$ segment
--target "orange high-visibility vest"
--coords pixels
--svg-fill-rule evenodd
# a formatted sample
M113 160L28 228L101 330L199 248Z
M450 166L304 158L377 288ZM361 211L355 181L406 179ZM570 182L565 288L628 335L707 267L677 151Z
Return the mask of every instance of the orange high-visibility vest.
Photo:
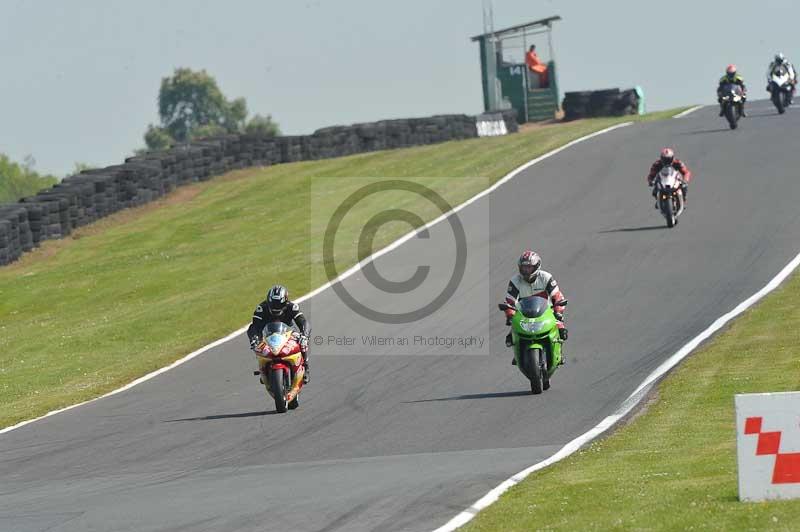
M537 53L534 51L529 51L526 55L526 63L530 70L538 73L543 74L547 69L546 65L542 64L539 58Z

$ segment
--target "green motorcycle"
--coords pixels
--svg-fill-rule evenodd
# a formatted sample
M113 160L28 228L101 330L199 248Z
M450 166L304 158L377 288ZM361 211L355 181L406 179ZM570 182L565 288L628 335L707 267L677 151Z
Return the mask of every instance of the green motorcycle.
M513 308L505 302L497 306L503 311L510 309L516 310L511 322L514 354L517 367L530 380L532 394L539 394L550 388L550 380L562 360L561 350L562 342L560 337L555 314L548 300L539 296L521 297ZM558 301L558 306L566 306L567 300Z

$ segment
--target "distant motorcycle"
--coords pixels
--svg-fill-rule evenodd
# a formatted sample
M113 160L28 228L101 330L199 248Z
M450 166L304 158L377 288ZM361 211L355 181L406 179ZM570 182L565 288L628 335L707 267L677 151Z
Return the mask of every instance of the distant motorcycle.
M742 106L744 99L742 88L736 84L724 84L720 92L720 96L723 107L723 113L729 123L730 129L736 129L738 125L738 121L742 115Z
M783 114L786 108L791 104L793 88L788 68L784 65L778 65L771 71L768 90L771 94L771 99L779 114Z
M562 360L561 350L562 342L559 333L557 319L548 299L538 296L529 296L518 299L514 308L506 303L498 304L500 310L514 309L516 311L511 321L513 346L516 364L519 370L529 379L532 393L539 394L550 388L550 380ZM566 306L568 300L563 300L556 303L560 306Z
M678 218L683 212L685 205L681 186L683 182L681 174L671 166L665 166L659 173L654 181L655 193L659 208L665 219L666 219L667 227L671 228L678 223Z
M299 334L283 322L271 322L266 325L263 331L262 340L255 350L260 370L255 374L260 374L262 383L266 386L267 393L274 399L276 411L282 413L299 406L299 393L303 386L304 360L299 341Z

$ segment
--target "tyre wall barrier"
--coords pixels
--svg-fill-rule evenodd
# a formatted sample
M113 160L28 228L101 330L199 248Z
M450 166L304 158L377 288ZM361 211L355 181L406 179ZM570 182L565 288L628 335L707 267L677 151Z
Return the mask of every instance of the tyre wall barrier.
M373 151L408 147L478 137L480 117L464 115L440 115L426 118L399 119L323 128L305 136L265 137L247 134L212 137L174 146L170 149L127 158L123 164L89 170L67 177L52 187L16 203L0 205L0 265L9 264L45 240L64 238L75 229L126 208L139 206L157 199L184 184L207 180L232 170L256 166L266 166L297 161L325 159ZM492 115L497 127L511 133L518 131L515 114L510 111Z
M640 113L640 93L637 89L621 90L617 88L611 89L592 91L566 92L562 104L566 121L581 118L611 116L620 116Z

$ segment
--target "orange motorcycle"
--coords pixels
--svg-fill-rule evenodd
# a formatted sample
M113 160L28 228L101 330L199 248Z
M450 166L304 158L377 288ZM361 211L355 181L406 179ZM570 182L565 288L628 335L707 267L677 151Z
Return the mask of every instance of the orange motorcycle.
M262 336L263 340L255 350L260 369L261 381L266 387L267 391L274 399L277 412L282 413L299 406L298 396L303 386L303 377L305 372L304 360L299 341L299 334L283 322L271 322L265 326Z

